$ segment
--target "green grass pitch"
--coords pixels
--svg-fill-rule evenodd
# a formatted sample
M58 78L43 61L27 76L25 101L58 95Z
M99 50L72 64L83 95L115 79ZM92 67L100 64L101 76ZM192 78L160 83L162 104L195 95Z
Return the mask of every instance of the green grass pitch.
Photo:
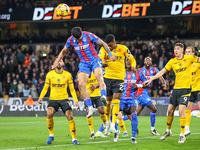
M46 117L0 117L0 149L14 149L18 150L25 149L36 149L60 150L64 149L79 150L88 150L92 149L101 150L151 150L175 150L179 149L184 150L200 149L200 118L192 117L190 131L191 129L192 134L188 136L184 144L179 144L178 141L180 130L179 118L175 117L172 127L172 132L173 136L167 138L163 141L159 140L160 136L155 136L150 134L150 117L139 116L139 124L138 126L140 135L136 136L137 144L132 144L130 140L131 136L131 124L129 120L125 121L126 126L129 136L125 138L121 137L121 134L117 143L113 143L113 134L105 138L96 138L93 140L89 140L90 132L87 124L86 117L74 117L76 123L77 131L77 139L80 144L76 146L72 145L71 136L69 131L68 120L64 117L54 117L54 131L55 139L50 146L45 144L48 138L48 132L46 124ZM156 117L156 128L158 132L162 135L166 129L166 117ZM93 117L94 123L94 128L95 132L99 129L101 122L100 117Z

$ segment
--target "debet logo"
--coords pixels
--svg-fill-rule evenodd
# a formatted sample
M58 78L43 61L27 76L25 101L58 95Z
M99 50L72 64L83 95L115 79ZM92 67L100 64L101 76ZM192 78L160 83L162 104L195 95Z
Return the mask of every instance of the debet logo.
M148 3L136 3L134 4L116 4L112 6L113 5L104 5L102 13L102 18L107 18L114 17L112 18L121 17L127 17L142 16L146 16L147 8L152 4ZM140 12L141 10L141 14Z
M199 14L200 12L200 1L182 1L184 2L179 1L175 1L172 3L171 14L171 15L188 14Z

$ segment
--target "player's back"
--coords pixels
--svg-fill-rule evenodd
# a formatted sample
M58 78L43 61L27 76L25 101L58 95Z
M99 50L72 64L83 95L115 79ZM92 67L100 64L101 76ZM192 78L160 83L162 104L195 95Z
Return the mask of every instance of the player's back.
M110 79L115 79L124 80L125 74L125 59L127 51L129 51L127 47L123 45L119 44L117 44L117 47L111 51L112 55L116 57L118 59L115 61L111 61L109 58L108 54L103 47L101 48L99 53L100 59L105 61L106 64L108 64L108 67L105 68L105 73L104 77Z
M95 59L95 58L99 58L96 51L94 47L94 44L92 43L97 43L99 39L100 38L95 35L89 32L85 31L82 32L82 37L80 42L77 41L73 36L69 37L65 46L68 48L72 46L73 46L75 50L78 55L81 62L89 62Z
M50 90L50 95L49 100L59 100L68 99L68 97L67 88L69 84L73 84L72 78L70 73L66 71L62 70L64 71L60 74L55 72L57 71L53 70L49 72L48 72L45 83L49 83L51 89Z

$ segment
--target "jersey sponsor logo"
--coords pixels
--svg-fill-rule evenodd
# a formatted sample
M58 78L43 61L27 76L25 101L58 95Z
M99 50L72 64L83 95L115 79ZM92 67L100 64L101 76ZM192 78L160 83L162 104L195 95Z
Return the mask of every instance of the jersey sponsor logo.
M124 83L130 83L131 81L132 84L136 83L136 80L124 80Z
M148 80L152 78L154 76L146 76L144 77Z
M82 10L82 6L75 6L71 7L68 8L70 8L70 12L68 16L64 17L57 16L56 12L56 8L52 7L47 7L43 9L44 8L35 8L34 11L32 20L34 21L45 20L54 20L69 19L77 19L79 14L79 10L80 11ZM73 11L73 16L72 14Z
M192 75L196 75L196 72L192 72Z
M122 4L108 5L104 5L103 8L102 14L102 18L107 18L114 17L112 18L123 17L131 17L142 16L146 16L146 13L149 6L150 8L151 3L139 3L135 4Z
M65 87L65 84L52 84L52 87Z
M198 14L200 13L200 9L199 4L200 6L200 1L182 1L184 2L179 1L175 1L172 3L171 14L172 15L177 15L184 14L182 15L191 14Z
M89 47L89 44L86 44L86 45L74 47L76 51L77 50L83 50Z
M177 73L181 72L186 70L187 67L185 67L183 68L177 69L176 72Z

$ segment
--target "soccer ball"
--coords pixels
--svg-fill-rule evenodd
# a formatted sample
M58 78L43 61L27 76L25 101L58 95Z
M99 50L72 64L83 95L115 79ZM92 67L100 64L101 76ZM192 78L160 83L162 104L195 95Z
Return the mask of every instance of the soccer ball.
M59 4L56 9L56 12L58 16L64 17L68 15L69 15L70 11L70 9L68 5L63 3L61 4Z

